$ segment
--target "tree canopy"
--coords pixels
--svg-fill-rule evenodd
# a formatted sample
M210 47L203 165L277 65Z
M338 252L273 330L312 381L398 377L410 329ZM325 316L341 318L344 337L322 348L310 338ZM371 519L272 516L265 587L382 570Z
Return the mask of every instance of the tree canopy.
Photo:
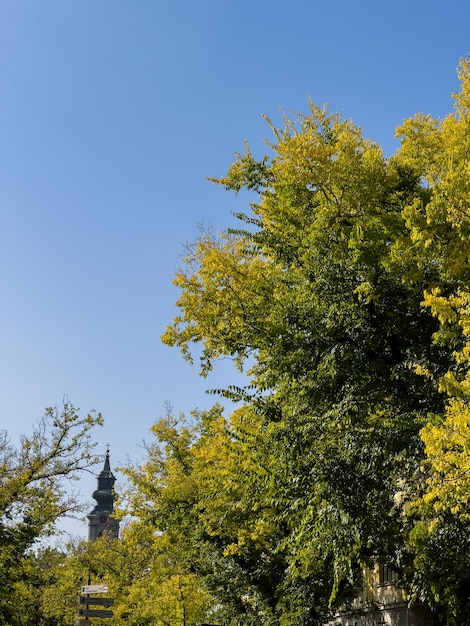
M465 523L468 497L469 308L470 64L468 58L460 64L461 91L455 95L455 111L440 121L421 114L404 122L397 132L402 144L389 158L350 121L310 102L310 113L285 118L281 129L267 120L274 137L265 156L257 160L246 144L224 177L212 180L232 191L249 190L256 194L248 211L237 214L241 227L216 235L204 231L189 252L174 282L180 289L179 314L162 337L167 344L177 346L191 361L193 346L200 346L201 373L207 374L220 357L231 357L239 368L246 367L249 383L244 390L226 389L223 393L244 401L264 441L260 449L271 449L271 479L274 487L267 499L277 504L274 518L285 523L273 553L283 555L289 575L298 582L314 577L331 606L337 606L357 581L361 568L374 561L391 563L411 590L453 619L462 610L464 595L457 584L450 592L442 571L426 576L418 565L437 523L445 524L443 511ZM458 478L458 488L453 489L450 477ZM260 505L257 515L263 520L265 508ZM275 618L282 621L282 607ZM447 596L435 590L445 587Z
M18 615L21 604L18 598L35 606L38 601L30 593L42 567L37 566L40 559L34 558L34 550L40 549L40 542L54 532L55 523L63 516L77 513L81 508L81 503L70 488L74 480L78 479L81 471L96 463L97 458L93 453L92 428L103 422L100 414L90 413L83 417L71 403L65 401L61 411L54 407L47 408L43 418L36 424L31 435L23 435L17 448L12 444L6 431L1 432L0 459L0 623L10 625L23 623Z

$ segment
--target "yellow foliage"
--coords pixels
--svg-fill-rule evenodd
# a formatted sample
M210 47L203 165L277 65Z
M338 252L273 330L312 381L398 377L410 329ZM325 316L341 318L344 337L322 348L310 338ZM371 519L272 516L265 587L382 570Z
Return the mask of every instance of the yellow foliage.
M462 349L454 353L458 370L446 372L440 383L440 388L449 395L444 421L437 425L427 425L421 432L430 471L427 481L427 490L423 498L424 504L431 504L436 512L449 510L456 515L469 516L470 512L468 505L470 497L470 317L470 293L459 290L455 296L443 297L438 290L425 294L425 305L429 306L442 325L457 324L466 340Z
M424 496L424 503L431 504L436 512L448 510L455 514L469 515L468 505L470 494L470 406L462 400L453 398L449 402L445 421L437 426L429 424L421 431L421 436L425 444L425 451L431 470L427 482L427 490Z
M211 361L221 356L238 352L236 362L240 369L248 354L245 337L255 332L258 321L266 307L266 300L269 295L270 274L273 270L268 260L250 254L241 238L234 235L221 234L220 238L204 233L184 258L185 268L177 272L173 283L181 289L181 294L176 303L184 315L176 317L172 326L168 326L161 339L169 345L178 345L186 359L192 361L189 345L193 342L201 341L203 346L202 372L204 376L212 367Z

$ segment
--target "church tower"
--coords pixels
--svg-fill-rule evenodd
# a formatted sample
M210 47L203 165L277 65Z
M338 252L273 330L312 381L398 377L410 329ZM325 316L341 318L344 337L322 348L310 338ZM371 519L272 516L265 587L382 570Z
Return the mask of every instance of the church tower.
M97 503L92 512L87 516L89 521L88 530L89 528L88 541L94 541L105 533L112 537L117 538L119 534L119 522L112 517L114 501L114 489L115 477L112 473L110 466L109 455L109 447L106 453L106 455L103 469L99 475L97 481L98 485L92 496Z

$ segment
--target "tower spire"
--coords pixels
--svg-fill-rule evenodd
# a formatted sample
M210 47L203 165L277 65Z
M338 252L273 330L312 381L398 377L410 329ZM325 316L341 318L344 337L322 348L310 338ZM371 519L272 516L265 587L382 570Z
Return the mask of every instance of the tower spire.
M109 443L107 447L103 469L97 478L97 489L93 492L92 496L96 503L95 507L88 516L89 522L89 541L93 541L99 537L105 532L114 537L118 537L119 529L119 522L112 517L115 497L114 492L114 486L116 479L111 470L109 454Z

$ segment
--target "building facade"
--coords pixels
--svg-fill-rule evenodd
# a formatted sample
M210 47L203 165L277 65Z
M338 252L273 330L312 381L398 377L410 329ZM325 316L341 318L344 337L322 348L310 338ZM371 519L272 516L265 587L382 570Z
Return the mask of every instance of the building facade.
M375 569L368 569L364 572L362 588L358 589L358 594L352 605L348 610L341 611L325 626L434 626L435 622L433 613L426 605L418 604L409 607L405 591L397 585L397 577L391 568L386 565L376 565Z

